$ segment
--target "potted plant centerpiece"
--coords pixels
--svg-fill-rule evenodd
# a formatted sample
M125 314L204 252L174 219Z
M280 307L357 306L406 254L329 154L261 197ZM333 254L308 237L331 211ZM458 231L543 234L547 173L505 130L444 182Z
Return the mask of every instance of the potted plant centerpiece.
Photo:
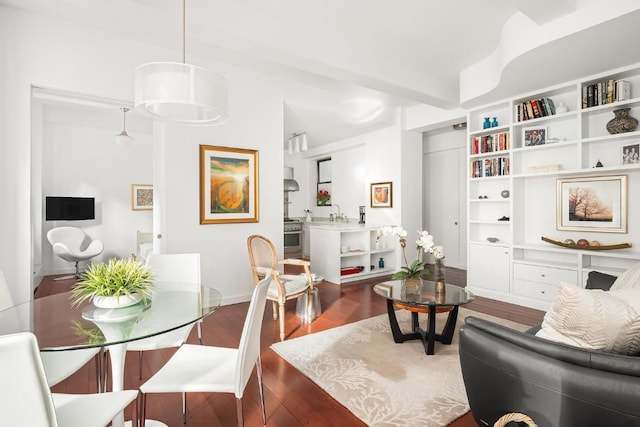
M147 299L150 295L153 288L152 272L146 265L135 259L120 259L114 258L105 263L94 263L84 272L79 282L74 287L71 294L75 305L85 300L92 298L94 303L97 307L108 308L125 307Z
M401 226L395 227L385 226L380 229L380 234L385 235L393 235L398 237L405 265L401 267L400 271L395 272L392 276L392 279L403 279L407 288L419 288L420 280L423 276L431 275L433 273L427 268L427 264L423 259L423 253L433 253L434 247L434 241L433 236L429 234L427 230L419 230L416 242L416 259L409 263L406 253L407 239L406 241L407 232Z

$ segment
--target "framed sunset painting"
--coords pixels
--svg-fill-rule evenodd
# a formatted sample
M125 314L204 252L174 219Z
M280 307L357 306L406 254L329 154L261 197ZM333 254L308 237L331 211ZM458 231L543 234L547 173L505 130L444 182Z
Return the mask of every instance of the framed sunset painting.
M200 145L200 224L258 222L258 154L257 150Z

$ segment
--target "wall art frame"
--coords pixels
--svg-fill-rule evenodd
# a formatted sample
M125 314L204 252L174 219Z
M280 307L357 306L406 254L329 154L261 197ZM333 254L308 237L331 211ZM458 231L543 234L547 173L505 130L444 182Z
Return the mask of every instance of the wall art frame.
M523 144L525 147L541 145L545 144L548 137L547 130L546 126L538 126L536 127L531 127L523 128L522 132L523 132L522 136Z
M627 175L617 176L591 176L575 178L557 178L557 210L556 226L557 230L603 232L612 233L627 233Z
M392 192L392 182L380 182L376 183L370 183L370 204L371 208L392 208L393 195Z
M640 163L640 143L634 143L621 146L621 154L620 152L621 164L624 165L636 164Z
M135 211L144 210L153 210L153 186L149 184L131 184L131 209Z
M200 145L199 159L200 163L200 224L240 223L259 222L258 156L258 150L204 145Z

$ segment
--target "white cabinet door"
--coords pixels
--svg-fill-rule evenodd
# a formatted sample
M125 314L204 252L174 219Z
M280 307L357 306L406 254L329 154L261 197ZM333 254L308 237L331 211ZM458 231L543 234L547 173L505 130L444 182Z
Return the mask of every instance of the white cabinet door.
M470 244L469 258L468 260L469 270L467 287L480 288L503 293L509 293L510 250L508 247L487 245Z

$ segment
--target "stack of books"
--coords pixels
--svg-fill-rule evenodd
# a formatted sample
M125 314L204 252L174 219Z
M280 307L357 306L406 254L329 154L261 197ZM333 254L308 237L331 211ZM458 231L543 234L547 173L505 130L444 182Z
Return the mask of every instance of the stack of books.
M611 80L603 81L587 85L582 87L582 109L596 106L603 105L619 101L627 100L631 98L631 87L630 82L623 80Z
M515 113L517 122L519 122L552 115L555 115L555 106L553 100L550 98L543 98L539 99L534 99L516 104L516 109Z

